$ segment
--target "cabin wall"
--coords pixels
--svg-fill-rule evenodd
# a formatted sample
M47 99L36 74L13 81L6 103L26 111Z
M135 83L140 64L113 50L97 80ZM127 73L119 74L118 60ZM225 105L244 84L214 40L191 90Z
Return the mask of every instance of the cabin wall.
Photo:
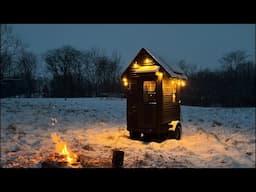
M129 81L129 86L127 94L127 126L128 130L133 129L137 129L138 127L138 112L140 111L139 106L139 101L137 97L138 95L138 89L137 78L130 78Z
M146 133L157 133L163 131L160 130L162 102L162 81L157 79L157 77L153 74L140 74L129 79L129 85L127 95L127 126L128 130L131 130ZM156 81L156 100L150 100L147 102L146 96L144 99L144 89L143 82L146 81Z
M180 106L179 99L180 101L179 95L179 91L175 85L174 83L173 85L171 79L163 79L162 84L162 115L161 122L162 124L167 123L168 123L173 120L180 120Z

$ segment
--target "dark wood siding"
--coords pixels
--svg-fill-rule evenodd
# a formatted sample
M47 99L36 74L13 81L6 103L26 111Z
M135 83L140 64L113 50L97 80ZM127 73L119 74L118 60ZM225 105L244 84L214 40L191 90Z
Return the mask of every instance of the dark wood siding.
M173 120L180 120L180 109L179 100L176 88L171 82L171 79L164 79L163 82L162 103L162 119L161 123L168 123Z
M129 80L130 82L129 87L129 91L127 93L127 126L128 130L133 129L137 129L138 125L138 102L137 98L138 90L137 79L135 78L130 78Z

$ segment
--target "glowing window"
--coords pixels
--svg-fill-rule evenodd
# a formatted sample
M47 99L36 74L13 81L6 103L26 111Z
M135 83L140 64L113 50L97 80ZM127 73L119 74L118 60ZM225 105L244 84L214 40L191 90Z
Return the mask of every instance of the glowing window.
M144 81L143 84L143 94L144 102L147 103L155 103L156 101L156 82L154 81Z
M162 89L163 87L163 93L165 96L166 97L171 97L171 99L173 103L177 102L177 94L176 90L177 88L175 83L172 83L175 81L171 80L163 80L163 84L161 85L163 85Z
M154 81L144 81L143 86L144 92L155 92L156 86L156 82Z

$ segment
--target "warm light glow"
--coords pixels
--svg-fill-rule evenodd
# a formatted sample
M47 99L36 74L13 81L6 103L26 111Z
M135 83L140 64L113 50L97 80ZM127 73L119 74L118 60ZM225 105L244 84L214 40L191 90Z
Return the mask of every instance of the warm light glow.
M186 82L183 80L173 79L172 81L171 79L171 84L174 85L175 85L175 84L179 86L184 87L186 86Z
M181 86L184 87L186 86L186 82L182 80L181 82Z
M154 81L144 81L143 84L143 88L144 92L155 92L156 90L156 82Z
M122 79L124 86L128 86L128 82L127 78L124 78Z
M176 94L174 92L172 95L172 102L175 103L176 99Z
M145 58L144 63L147 64L152 64L152 60L148 58Z
M158 71L154 74L156 74L156 77L157 75L159 79L162 79L163 75L163 73Z
M135 68L139 68L141 66L136 63L134 63L132 67Z
M157 72L158 71L160 67L156 65L149 65L147 66L140 66L139 68L135 69L134 70L135 73L146 73Z
M63 141L58 137L56 133L52 133L54 134L51 134L52 141L56 144L56 148L55 149L56 153L61 154L59 155L63 155L63 159L62 160L71 164L76 162L77 160L77 155L72 152L68 150L67 145L67 143Z
M128 81L127 78L123 78L123 80L122 78L123 82L127 82Z
M169 123L167 124L170 125L169 130L170 130L174 131L177 125L180 121L176 120L177 121L172 121Z

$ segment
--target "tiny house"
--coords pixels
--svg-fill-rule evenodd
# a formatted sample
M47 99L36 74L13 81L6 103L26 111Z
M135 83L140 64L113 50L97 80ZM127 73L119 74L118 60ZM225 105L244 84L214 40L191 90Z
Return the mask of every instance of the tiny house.
M143 135L163 136L169 133L170 130L174 131L175 138L179 140L181 137L182 130L181 128L180 91L186 84L187 78L183 71L176 66L168 64L166 62L163 58L158 56L148 49L142 48L121 75L121 80L126 94L127 102L127 130L129 131L131 139L139 138Z

